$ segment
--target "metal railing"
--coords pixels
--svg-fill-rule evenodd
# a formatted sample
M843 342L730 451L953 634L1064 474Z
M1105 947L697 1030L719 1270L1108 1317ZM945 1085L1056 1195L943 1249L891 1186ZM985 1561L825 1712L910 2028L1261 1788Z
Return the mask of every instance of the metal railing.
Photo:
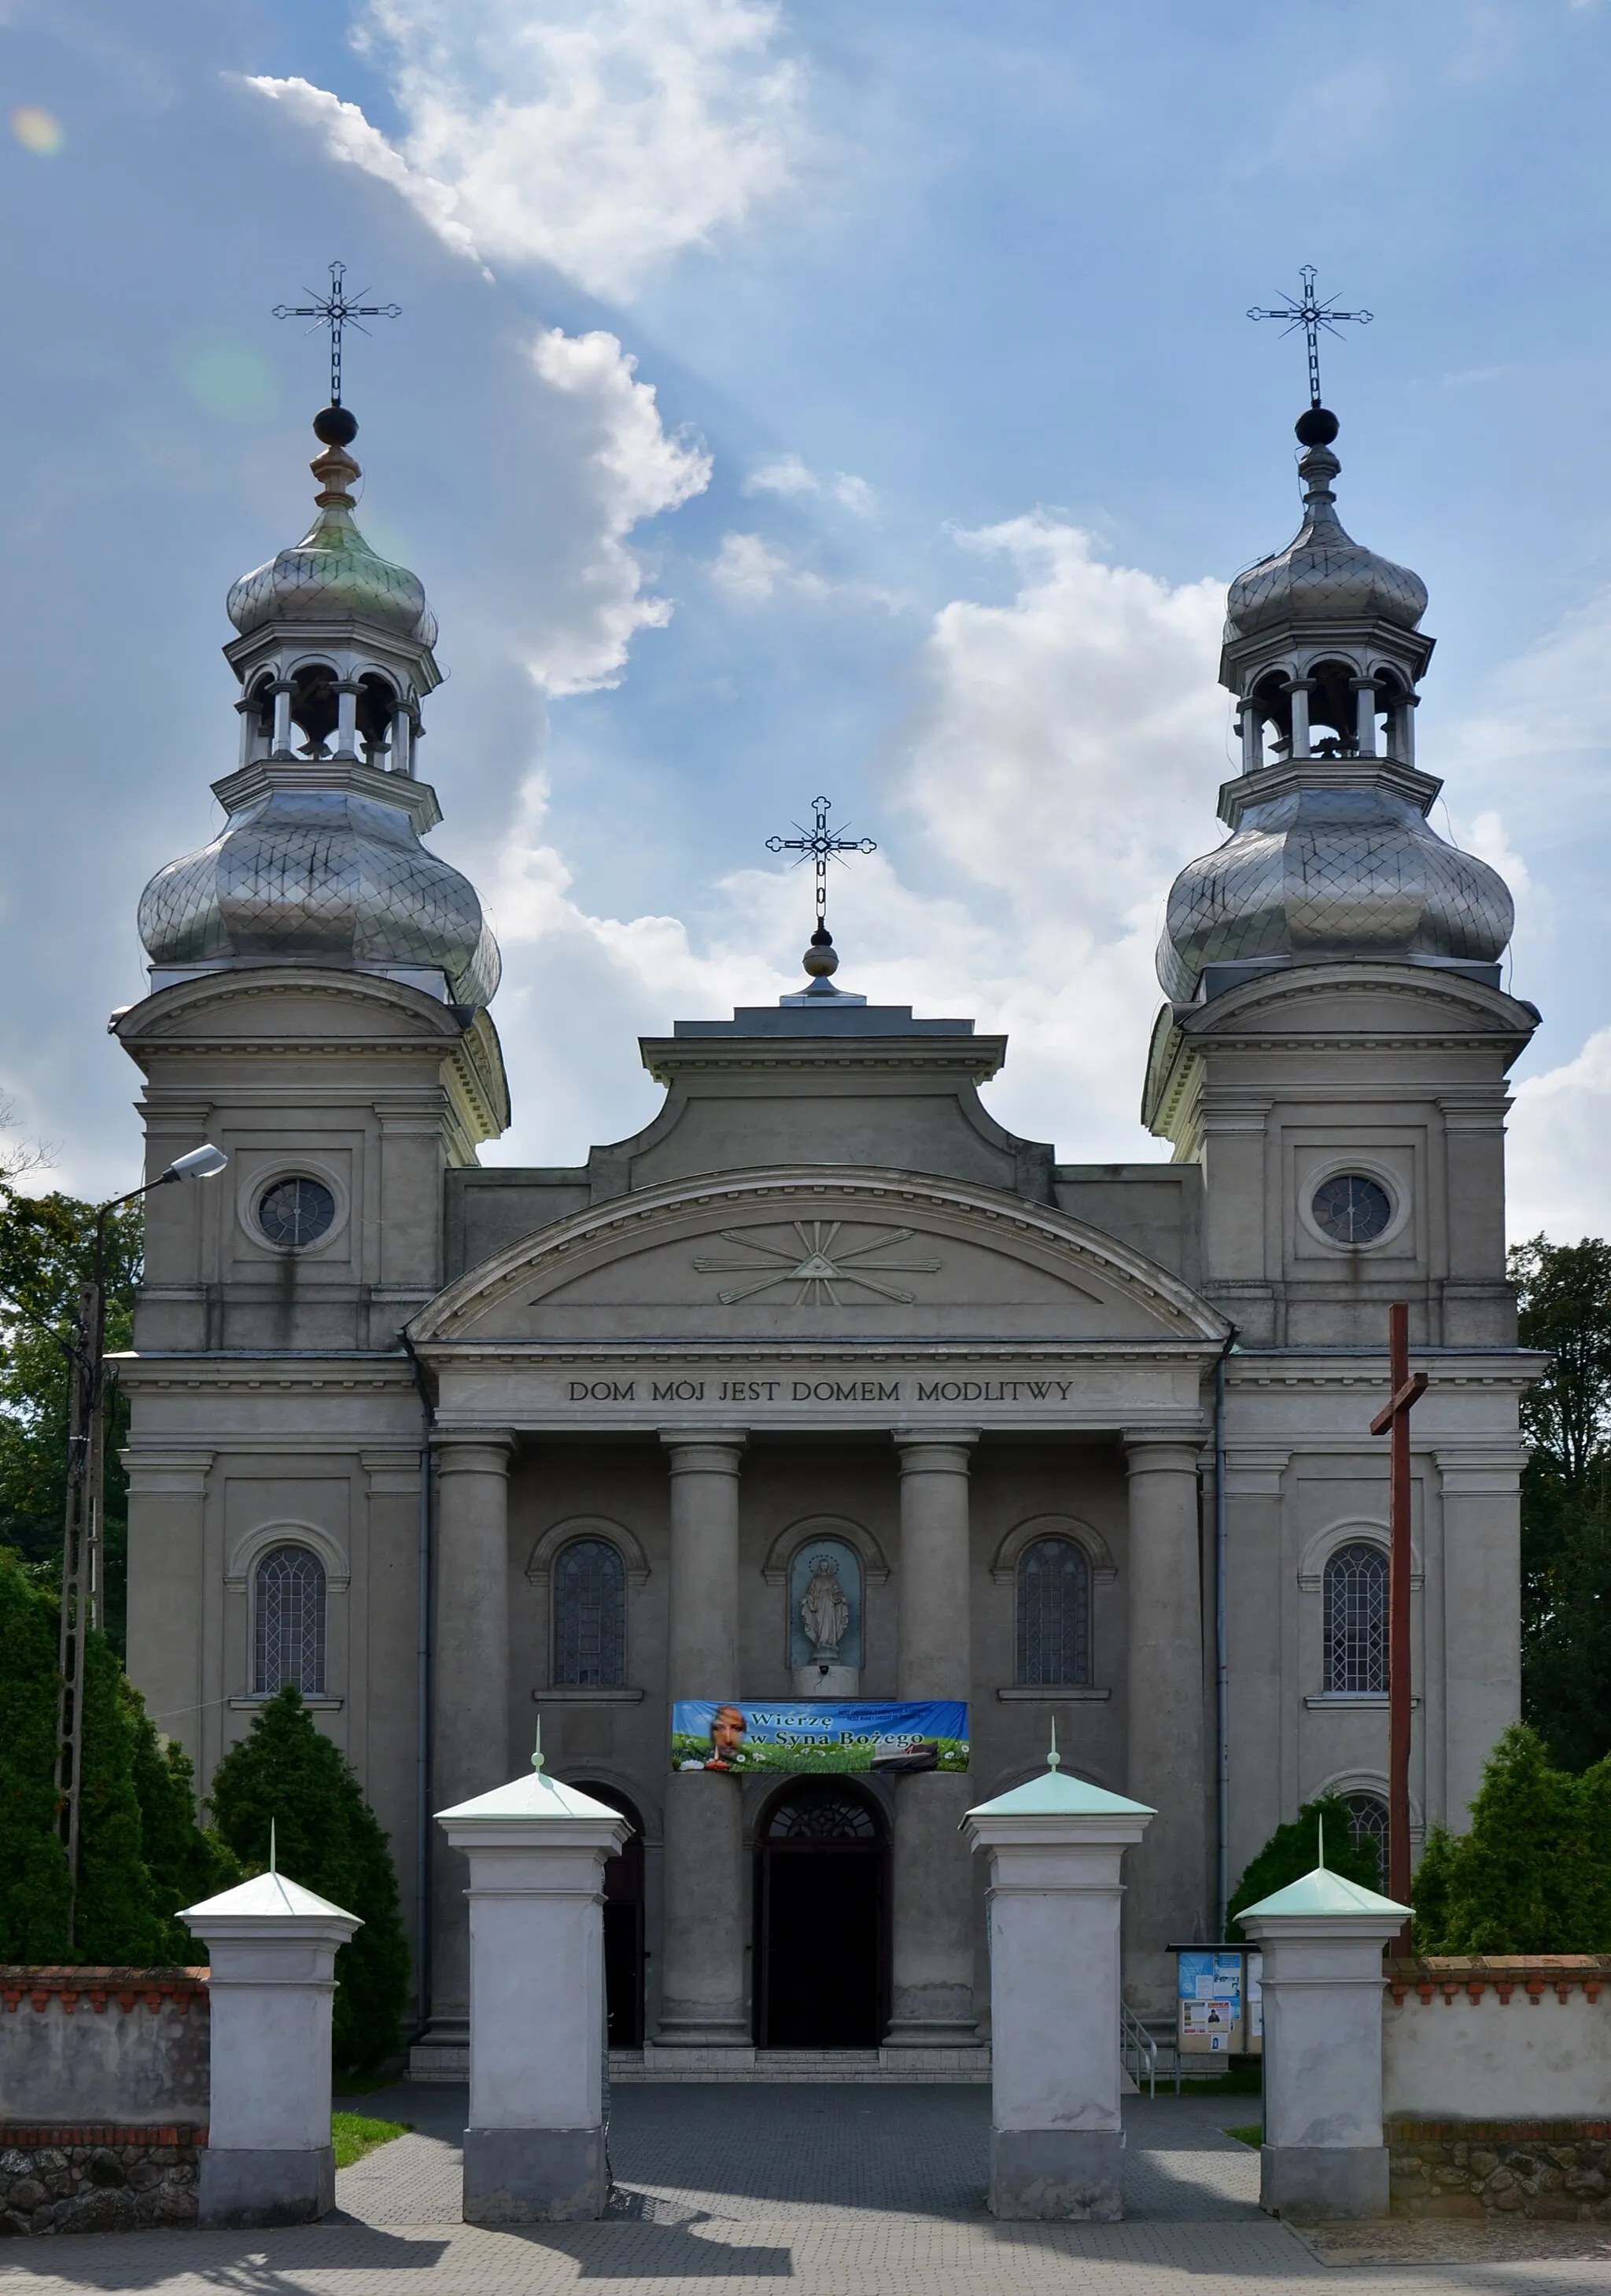
M1119 2042L1121 2063L1140 2090L1144 2083L1149 2096L1155 2097L1158 2067L1158 2044L1135 2013L1121 2001ZM1177 2046L1173 2053L1174 2091L1177 2095L1181 2093L1180 2052Z

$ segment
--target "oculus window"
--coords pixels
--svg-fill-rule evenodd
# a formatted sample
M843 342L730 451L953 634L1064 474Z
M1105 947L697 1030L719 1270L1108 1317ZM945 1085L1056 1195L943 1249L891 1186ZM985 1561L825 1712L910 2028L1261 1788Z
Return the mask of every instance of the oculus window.
M1379 1240L1393 1221L1394 1205L1386 1190L1377 1181L1360 1174L1337 1174L1322 1182L1311 1199L1311 1214L1321 1233L1333 1242L1345 1246L1362 1246Z
M307 1177L291 1177L276 1181L259 1197L256 1215L258 1228L269 1242L283 1250L305 1248L324 1237L334 1222L337 1207L333 1193L323 1183Z

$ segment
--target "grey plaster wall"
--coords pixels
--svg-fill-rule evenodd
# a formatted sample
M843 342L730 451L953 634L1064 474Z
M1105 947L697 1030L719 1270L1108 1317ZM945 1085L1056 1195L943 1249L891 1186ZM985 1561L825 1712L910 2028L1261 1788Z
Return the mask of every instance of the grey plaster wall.
M205 2124L209 2112L209 2024L207 1989L187 1980L161 1992L155 2007L147 2005L147 1983L174 1972L104 1972L87 1968L70 1972L67 1987L53 1980L37 2007L37 1988L22 1990L13 2003L12 1985L41 1976L32 1971L0 1970L0 2121L38 2125L155 2127L177 2123Z

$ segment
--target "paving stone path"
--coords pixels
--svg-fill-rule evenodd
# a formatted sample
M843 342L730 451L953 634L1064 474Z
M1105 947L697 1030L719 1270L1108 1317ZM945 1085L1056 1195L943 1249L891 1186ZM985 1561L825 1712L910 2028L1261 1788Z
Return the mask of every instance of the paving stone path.
M1112 2226L998 2226L983 2210L989 2100L983 2087L642 2086L617 2090L610 2133L617 2193L603 2223L504 2233L458 2222L462 2089L401 2087L363 2100L364 2112L413 2122L414 2129L339 2177L337 2215L319 2226L239 2234L157 2232L9 2243L0 2253L4 2296L135 2291L172 2296L590 2296L589 2284L606 2283L610 2296L1188 2296L1188 2282L1212 2280L1214 2296L1318 2296L1315 2282L1368 2284L1373 2296L1611 2296L1611 2255L1550 2254L1336 2271L1309 2243L1257 2210L1257 2155L1225 2136L1221 2124L1241 2107L1198 2098L1128 2099L1127 2221Z

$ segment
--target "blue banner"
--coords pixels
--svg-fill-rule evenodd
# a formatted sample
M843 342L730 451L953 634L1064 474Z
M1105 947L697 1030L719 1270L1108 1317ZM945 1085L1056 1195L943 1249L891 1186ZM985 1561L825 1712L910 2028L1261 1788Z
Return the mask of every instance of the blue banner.
M887 1775L935 1770L966 1771L969 1766L967 1702L830 1701L677 1701L673 1707L672 1767L677 1770L711 1770L738 1773L838 1773L857 1771Z

